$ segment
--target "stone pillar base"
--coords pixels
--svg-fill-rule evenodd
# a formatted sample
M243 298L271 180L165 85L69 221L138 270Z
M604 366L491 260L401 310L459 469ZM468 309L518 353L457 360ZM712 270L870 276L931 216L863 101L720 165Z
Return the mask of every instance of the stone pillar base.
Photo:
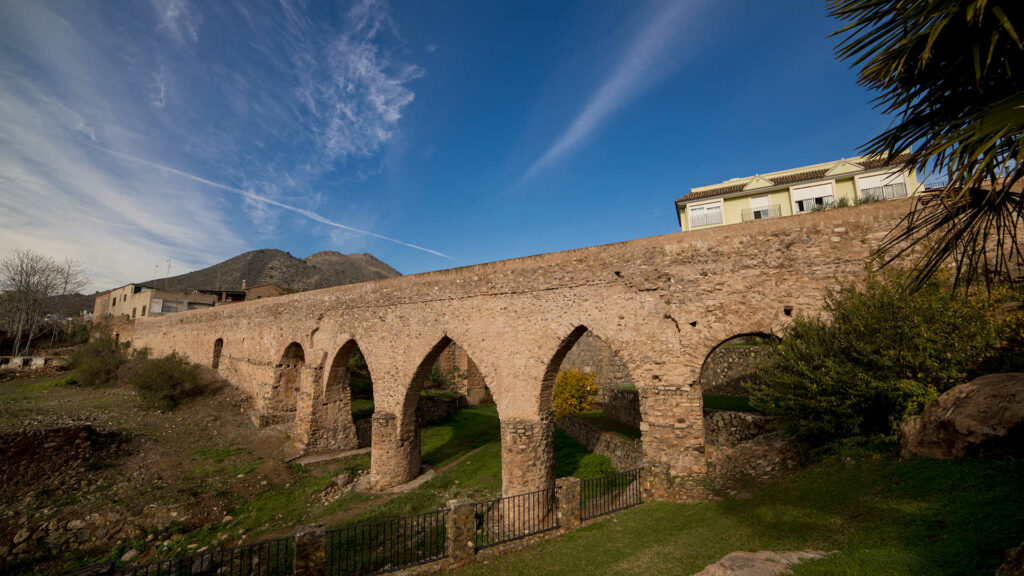
M501 426L502 472L503 480L502 491L504 496L508 497L553 487L554 483L553 426L550 418L534 421L514 419L502 420Z
M372 418L372 443L370 481L370 490L379 490L403 484L412 480L420 474L421 465L420 456L420 436L417 424L413 422L405 424L404 430L399 430L399 419L392 413L375 413Z
M581 481L574 476L556 479L556 502L559 527L566 530L572 530L578 528L581 524Z
M326 535L324 527L319 524L312 524L298 527L295 532L294 547L293 576L325 576L327 571L326 556Z

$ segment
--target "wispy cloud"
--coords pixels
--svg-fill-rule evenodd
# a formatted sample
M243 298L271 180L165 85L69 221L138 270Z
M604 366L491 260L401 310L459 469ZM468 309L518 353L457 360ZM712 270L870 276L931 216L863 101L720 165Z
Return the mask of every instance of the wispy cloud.
M151 95L151 103L158 108L164 108L166 104L166 86L165 71L162 65L158 73L153 73L153 82L151 85L153 91Z
M153 0L154 6L158 12L161 24L159 28L176 40L183 43L189 42L194 43L198 42L198 32L201 20L198 13L188 0Z
M348 197L343 182L362 179L382 165L382 148L399 133L403 111L415 99L410 83L424 71L398 57L402 43L384 2L364 0L335 12L332 4L312 15L303 1L287 0L263 3L257 11L243 0L208 3L179 0L150 0L150 4L115 6L105 4L55 5L29 0L0 1L0 253L17 246L80 259L92 269L95 289L151 277L154 264L171 257L185 269L213 264L219 251L238 252L268 241L320 249L318 243L338 250L348 243L381 247L379 240L450 260L445 253L375 232L373 223L388 198ZM223 49L199 54L200 34L216 28ZM232 187L196 175L217 174Z
M407 86L412 81L423 76L423 70L417 66L400 62L387 54L377 41L380 35L394 31L386 6L378 0L364 0L353 5L348 14L348 29L331 44L328 50L328 70L331 82L323 93L326 117L326 148L331 157L365 156L376 152L381 145L390 140L405 107L414 101L415 93Z
M669 0L653 9L645 24L629 45L621 54L614 67L569 126L549 148L528 168L521 180L530 179L544 168L581 145L609 116L645 91L665 74L672 56L670 49L679 37L680 28L693 13L692 3L686 0Z
M310 210L284 203L258 194L254 192L212 181L190 173L112 150L100 146L92 145L96 148L121 159L159 169L181 177L241 196L249 201L264 205L272 206L299 214L311 220L334 228L375 238L428 253L451 260L456 261L456 259L444 253L367 230L340 223L325 217Z

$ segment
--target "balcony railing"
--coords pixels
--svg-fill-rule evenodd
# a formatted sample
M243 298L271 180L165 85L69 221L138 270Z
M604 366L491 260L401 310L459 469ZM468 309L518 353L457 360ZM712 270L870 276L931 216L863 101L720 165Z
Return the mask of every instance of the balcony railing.
M811 198L800 201L797 202L797 212L802 213L832 209L835 205L834 197L830 195L828 196Z
M721 211L690 215L690 227L693 228L704 226L719 224L723 224L723 215Z
M741 215L743 223L754 220L780 217L782 214L781 205L777 204L758 208L749 208L743 209Z
M895 183L877 187L865 188L861 190L861 194L862 198L881 199L885 200L894 198L907 197L907 191L905 183Z

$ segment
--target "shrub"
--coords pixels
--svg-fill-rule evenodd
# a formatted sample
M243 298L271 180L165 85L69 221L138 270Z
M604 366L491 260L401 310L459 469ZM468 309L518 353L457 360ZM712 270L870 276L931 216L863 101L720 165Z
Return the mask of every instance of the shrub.
M559 418L569 415L589 411L594 397L598 390L593 373L583 371L574 366L571 370L562 371L557 375L553 392L552 405L555 417Z
M762 383L750 385L753 406L771 415L776 425L790 434L806 448L819 448L844 439L892 436L902 420L945 391L962 382L991 355L1000 342L1001 329L988 303L977 298L967 299L954 293L945 280L934 279L913 295L903 289L905 272L891 271L881 275L870 272L864 287L846 286L825 296L825 314L832 319L797 317L782 340L773 346L773 352L761 375Z
M70 367L76 372L75 382L84 386L94 386L112 384L116 381L118 370L126 361L124 346L117 342L110 333L102 330L95 334L89 342L77 348L71 355Z
M834 205L835 208L843 208L851 206L850 199L844 196L839 198Z
M136 352L135 357L122 368L119 375L119 381L135 388L141 400L146 403L158 408L166 409L175 407L185 399L198 393L202 388L202 377L198 366L189 362L181 355L176 352L162 358L150 359L148 349L142 349Z

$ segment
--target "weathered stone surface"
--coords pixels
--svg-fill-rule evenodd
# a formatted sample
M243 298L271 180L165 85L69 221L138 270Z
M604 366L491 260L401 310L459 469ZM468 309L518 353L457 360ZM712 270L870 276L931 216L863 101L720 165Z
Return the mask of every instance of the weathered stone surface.
M598 336L588 332L581 337L567 354L562 363L562 369L578 368L583 371L595 374L595 383L599 389L597 400L598 404L604 404L607 400L607 393L617 389L635 387L634 383L627 367L610 346L603 342Z
M940 458L979 457L1024 457L1024 372L987 375L950 389L925 408L921 415L908 419L901 427L901 453L902 457L921 456Z
M294 549L294 557L293 576L325 576L327 567L326 558L326 538L324 526L318 524L313 524L298 527L295 532ZM192 571L196 573L201 571Z
M374 415L372 476L378 484L399 485L419 473L419 432L415 414L416 399L433 363L453 340L469 354L492 395L505 429L507 421L545 421L555 376L572 345L588 332L598 336L622 362L639 394L644 459L668 465L672 475L693 478L707 473L698 375L704 359L716 345L738 334L779 333L794 314L820 311L824 289L862 276L864 258L907 211L910 200L887 202L642 239L615 244L338 287L135 321L121 336L160 355L178 350L194 362L212 365L216 341L223 338L218 372L252 396L257 414L293 413L294 436L302 443L318 443L319 429L331 422L321 414L330 402L330 367L341 348L356 340L373 377L376 412L393 415L392 428L380 431ZM503 476L536 488L541 478L551 487L550 457L522 458L519 449L503 449ZM302 364L297 361L293 346L302 347Z
M578 442L592 452L608 457L613 467L619 471L632 470L642 465L642 444L639 439L630 440L612 432L605 431L585 421L570 416L557 419L556 425L563 431L574 438Z
M601 411L606 417L631 427L639 427L641 421L639 393L636 389L614 388L602 390Z
M553 424L551 418L537 421L511 419L501 420L501 431L503 496L512 496L552 487L554 481Z
M1015 548L1008 550L1006 554L1006 560L1002 566L997 570L995 576L1024 576L1024 542L1021 545Z
M763 366L765 360L770 351L769 347L750 345L735 345L725 344L714 349L704 362L699 381L704 392L724 395L745 396L749 393L743 386L745 382L753 380L757 369Z
M559 527L566 530L571 530L577 528L581 525L581 483L579 479L571 476L556 479L556 509Z
M768 431L769 419L766 415L737 411L715 410L704 410L705 440L708 445L733 446L761 435Z
M746 552L732 552L718 561L693 576L774 576L793 573L789 568L804 561L825 558L829 553L818 551L809 550L807 551L790 551L776 552L772 551Z
M708 474L713 484L720 489L728 489L751 478L763 480L774 478L786 471L795 468L799 461L799 453L781 433L776 432L760 435L754 438L731 445L707 444Z
M450 562L454 565L460 565L473 559L475 552L475 535L477 530L475 512L475 505L468 499L450 500L447 504L449 511L446 521L446 548Z

